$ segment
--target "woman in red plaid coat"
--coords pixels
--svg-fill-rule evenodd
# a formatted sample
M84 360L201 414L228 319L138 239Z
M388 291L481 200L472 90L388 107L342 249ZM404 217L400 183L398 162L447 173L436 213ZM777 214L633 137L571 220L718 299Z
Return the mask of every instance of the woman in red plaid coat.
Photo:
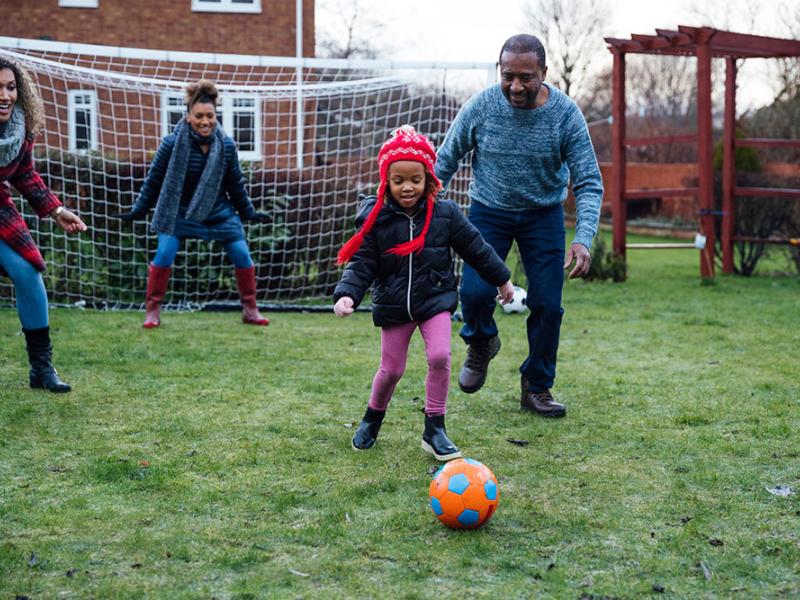
M40 218L50 217L69 234L87 230L86 226L78 216L65 208L43 181L33 165L32 150L34 137L43 125L42 103L31 77L19 63L5 56L0 56L0 274L8 275L14 283L17 310L25 336L30 365L29 383L31 388L40 388L55 392L69 392L70 385L61 380L51 362L52 350L49 334L48 303L41 272L45 269L45 263L11 197L9 184L25 197Z

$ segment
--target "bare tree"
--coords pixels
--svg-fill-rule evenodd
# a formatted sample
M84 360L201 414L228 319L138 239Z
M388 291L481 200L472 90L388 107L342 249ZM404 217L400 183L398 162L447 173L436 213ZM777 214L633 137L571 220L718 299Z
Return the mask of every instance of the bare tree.
M317 54L322 57L331 58L352 59L365 58L370 59L378 57L382 51L378 46L377 40L381 37L384 26L381 21L369 15L368 12L358 0L328 0L319 4L320 12L329 16L323 21L327 24L318 31ZM318 23L322 22L321 18Z
M796 97L800 92L800 57L785 57L776 59L774 69L776 74L777 86L774 101L788 100ZM800 39L800 8L796 4L793 8L783 3L779 6L780 20L783 24L784 35L792 39Z
M548 54L548 76L563 91L574 98L579 99L588 86L587 76L591 67L598 61L609 58L603 39L610 15L608 0L528 0L523 7L525 17L534 34L541 39Z

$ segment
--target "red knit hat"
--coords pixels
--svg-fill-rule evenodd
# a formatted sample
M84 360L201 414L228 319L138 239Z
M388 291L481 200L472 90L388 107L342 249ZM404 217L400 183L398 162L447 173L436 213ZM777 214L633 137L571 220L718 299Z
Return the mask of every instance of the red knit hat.
M367 217L361 229L343 245L338 254L337 264L343 264L349 261L362 244L364 236L371 230L384 205L387 192L389 167L391 163L399 161L415 161L423 164L428 177L434 183L433 188L426 198L427 210L425 222L421 232L415 239L399 244L386 252L403 256L422 250L431 221L436 193L441 189L441 184L434 171L436 156L434 147L426 137L420 134L410 125L404 125L392 132L389 139L380 148L378 155L380 182L375 205Z

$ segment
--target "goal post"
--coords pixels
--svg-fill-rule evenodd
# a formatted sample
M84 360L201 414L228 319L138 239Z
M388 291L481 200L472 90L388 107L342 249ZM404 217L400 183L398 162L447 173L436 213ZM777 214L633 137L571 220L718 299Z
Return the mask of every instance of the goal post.
M271 223L245 224L247 239L256 268L259 303L268 306L304 307L326 303L342 269L335 264L336 251L351 232L360 194L374 193L378 186L377 151L392 129L409 122L439 145L463 101L497 77L495 64L404 61L323 59L194 53L112 47L0 37L0 52L19 61L32 73L44 101L46 125L35 146L36 167L58 196L87 222L89 232L69 237L47 220L38 222L26 200L14 197L49 265L45 277L51 304L135 309L143 305L148 265L154 254L157 239L145 222L123 223L109 216L132 207L161 138L170 132L185 113L182 90L187 83L204 77L215 81L220 90L219 120L225 132L235 140L249 193L257 210L271 214ZM187 239L175 263L166 308L195 309L238 301L233 269L219 244ZM466 206L469 169L467 160L450 186L448 197ZM0 305L13 302L13 285L0 279Z

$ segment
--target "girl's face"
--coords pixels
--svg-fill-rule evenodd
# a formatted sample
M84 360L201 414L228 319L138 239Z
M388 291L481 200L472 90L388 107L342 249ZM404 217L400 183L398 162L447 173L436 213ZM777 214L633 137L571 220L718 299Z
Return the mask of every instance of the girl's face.
M214 104L209 102L197 102L191 107L187 116L187 121L196 133L204 137L210 136L217 122L216 115L216 108Z
M391 163L388 170L389 190L391 195L400 206L404 209L407 214L414 211L418 202L425 192L426 186L426 172L423 164L415 161L402 160Z
M5 68L0 68L0 123L5 123L9 121L14 107L18 97L18 93L15 75L11 69Z

